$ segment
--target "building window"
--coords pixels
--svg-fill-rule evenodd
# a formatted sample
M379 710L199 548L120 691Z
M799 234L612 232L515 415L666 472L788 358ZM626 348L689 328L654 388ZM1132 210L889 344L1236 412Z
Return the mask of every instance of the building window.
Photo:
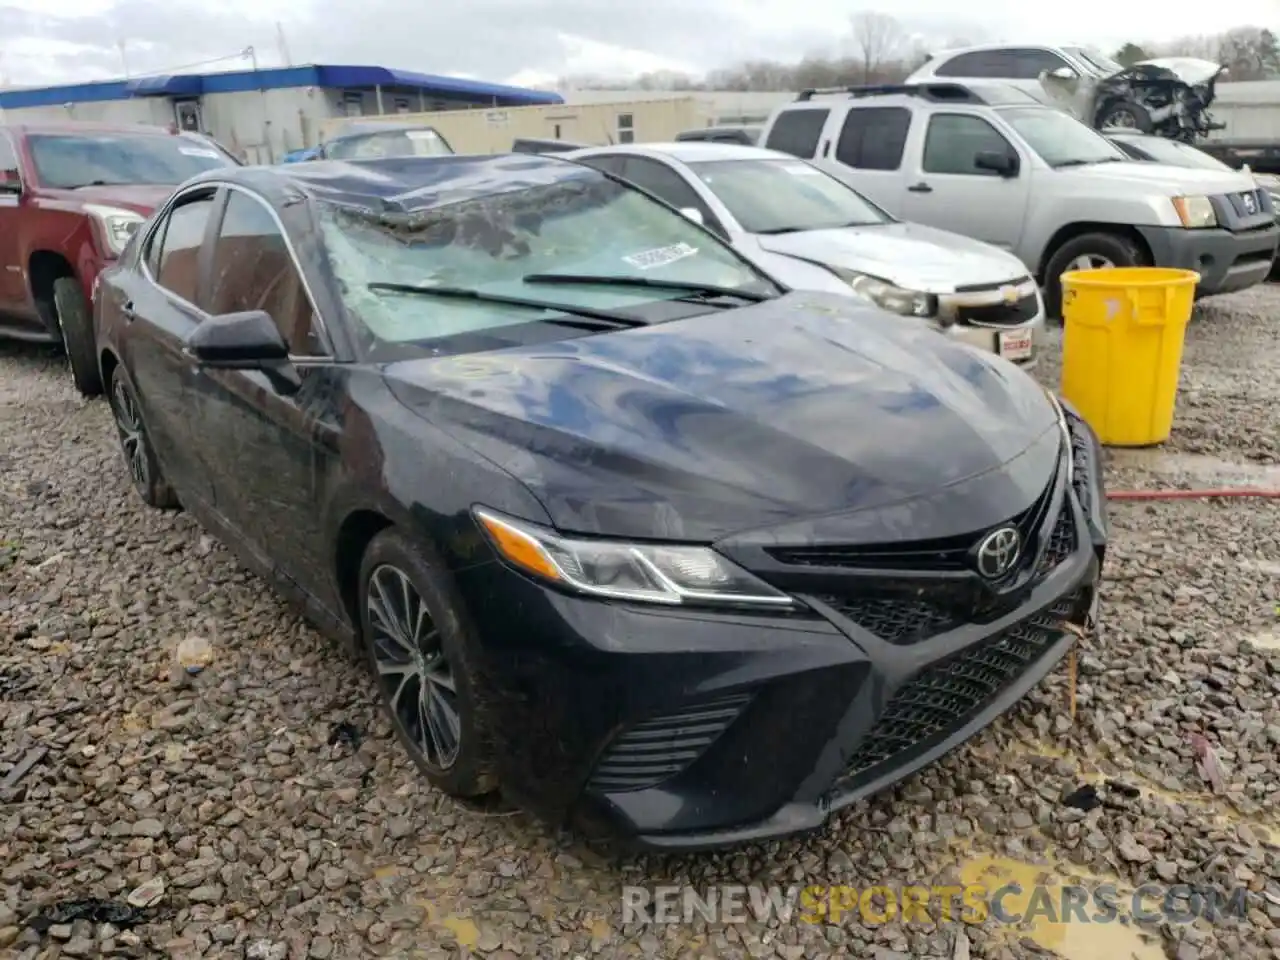
M358 92L347 92L342 95L342 105L345 115L349 117L362 116L364 112L363 106L364 102L364 98L362 94Z
M394 108L396 113L401 114L407 114L411 112L408 98L396 98L394 102Z
M634 121L633 114L629 113L617 114L617 130L619 143L626 144L635 142Z

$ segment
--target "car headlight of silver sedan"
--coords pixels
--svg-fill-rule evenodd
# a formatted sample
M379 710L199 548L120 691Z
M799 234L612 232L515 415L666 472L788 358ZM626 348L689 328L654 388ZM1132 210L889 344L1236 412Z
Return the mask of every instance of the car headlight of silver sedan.
M794 600L707 547L680 544L638 543L562 536L542 526L504 516L478 507L472 512L497 552L516 569L565 590L611 600L680 605L727 605L781 608L795 607Z
M871 275L845 270L838 270L837 274L850 285L855 294L889 312L905 316L926 319L936 318L939 310L939 301L937 295L898 286L886 280Z

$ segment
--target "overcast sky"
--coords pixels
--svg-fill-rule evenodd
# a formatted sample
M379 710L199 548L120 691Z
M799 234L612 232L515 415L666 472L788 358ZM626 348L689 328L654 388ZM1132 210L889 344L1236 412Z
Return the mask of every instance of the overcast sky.
M1169 3L1078 0L1041 4L1017 0L980 0L972 6L939 0L899 0L865 7L836 0L643 0L464 0L458 3L411 0L107 0L0 0L0 82L15 85L53 84L119 77L127 65L132 75L160 72L225 57L200 69L215 70L248 67L235 53L252 45L262 67L283 63L275 25L280 21L292 62L369 64L545 87L566 74L630 75L662 68L697 73L750 58L794 60L810 52L831 54L847 43L850 14L867 9L889 10L906 28L935 49L953 39L1095 44L1109 51L1125 41L1165 41L1196 33L1217 33L1241 24L1280 28L1280 0L1225 0ZM1162 24L1157 10L1169 11Z

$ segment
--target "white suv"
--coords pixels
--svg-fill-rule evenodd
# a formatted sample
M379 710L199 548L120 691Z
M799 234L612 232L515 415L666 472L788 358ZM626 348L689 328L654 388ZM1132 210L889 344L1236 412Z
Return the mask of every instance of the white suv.
M906 83L911 84L938 81L966 83L973 81L996 81L1017 87L1042 102L1050 102L1040 80L1044 72L1065 79L1076 77L1106 78L1124 69L1122 65L1095 49L1081 46L1017 46L993 44L953 49L935 54L907 78Z

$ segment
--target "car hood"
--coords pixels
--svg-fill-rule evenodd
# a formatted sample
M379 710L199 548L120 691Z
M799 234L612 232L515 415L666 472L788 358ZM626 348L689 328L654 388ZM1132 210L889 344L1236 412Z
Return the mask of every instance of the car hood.
M1144 60L1137 63L1133 67L1149 67L1169 72L1176 79L1189 86L1195 86L1206 83L1223 72L1224 66L1216 62L1190 57L1169 57ZM1120 74L1129 72L1130 68Z
M891 223L881 225L817 230L775 235L755 235L754 239L764 250L834 267L869 274L903 287L938 294L954 292L958 286L1007 282L1027 276L1026 266L1014 256L984 242L927 226L907 223Z
M147 217L166 200L174 190L174 186L162 185L106 185L97 187L89 186L73 190L43 189L42 193L68 203L88 203L122 208Z
M1098 163L1086 166L1061 168L1055 171L1058 175L1085 181L1120 181L1139 186L1145 186L1169 196L1186 195L1211 195L1253 189L1252 177L1236 171L1225 171L1177 166L1156 162L1126 160L1121 162ZM1080 189L1089 189L1083 183Z
M1056 460L1057 415L1042 389L1024 373L998 357L954 343L921 323L894 318L843 296L795 291L770 302L634 329L459 357L403 361L384 368L389 389L402 403L526 484L562 531L625 537L711 542L727 535L823 515L863 515L896 505L900 512L890 536L914 538L959 534L1001 521L1029 505L1047 482ZM900 511L914 500L928 503L907 521Z

